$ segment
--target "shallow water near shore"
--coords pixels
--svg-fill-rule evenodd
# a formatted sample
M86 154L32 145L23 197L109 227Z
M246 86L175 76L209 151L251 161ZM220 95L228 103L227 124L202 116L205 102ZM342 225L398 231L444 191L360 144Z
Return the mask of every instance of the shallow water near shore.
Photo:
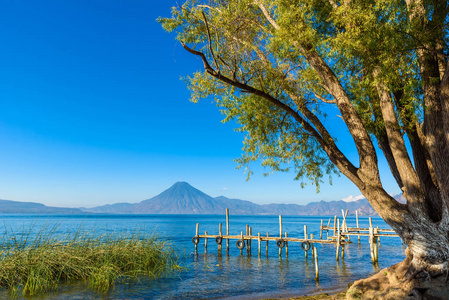
M206 254L203 238L198 245L198 254L195 256L192 238L195 234L195 227L198 222L200 234L218 234L219 223L223 223L223 233L227 232L225 215L40 215L2 215L0 225L0 230L9 234L36 234L44 227L50 228L57 224L53 234L74 234L81 229L101 234L121 233L144 229L163 239L168 240L181 255L180 264L186 269L176 274L155 280L142 279L132 285L118 284L107 294L100 294L88 289L84 283L62 284L57 292L37 297L26 297L26 299L258 299L295 296L330 290L336 288L345 288L349 282L368 276L405 258L404 251L399 238L382 238L379 253L379 268L374 268L371 262L367 237L361 237L361 243L357 244L357 236L352 237L353 244L346 246L344 260L335 261L335 245L317 245L319 263L320 281L316 283L314 262L310 250L307 261L299 243L290 242L288 246L288 258L285 254L285 247L280 258L274 241L270 242L266 256L266 242L262 242L260 258L258 254L258 245L256 241L252 241L252 256L246 256L246 247L241 255L235 244L235 240L230 240L230 253L226 256L226 244L224 240L222 255L218 255L218 247L213 239L209 239ZM230 234L236 235L246 231L246 224L252 227L252 234L257 236L258 231L263 237L269 232L271 236L279 236L279 216L235 216L230 214ZM318 238L321 218L326 225L330 216L283 216L283 232L287 232L289 237L304 238L304 225L308 226L308 232ZM382 228L388 228L381 218L373 218L373 225ZM369 227L368 217L359 217L360 227ZM355 227L355 216L349 216L347 220L349 227ZM7 298L8 292L1 289L0 298ZM323 238L327 237L324 231Z

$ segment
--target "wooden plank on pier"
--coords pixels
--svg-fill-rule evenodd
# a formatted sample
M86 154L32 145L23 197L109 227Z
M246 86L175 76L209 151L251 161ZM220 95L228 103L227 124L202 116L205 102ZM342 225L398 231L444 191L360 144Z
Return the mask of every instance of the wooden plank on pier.
M305 239L300 238L286 237L288 238L283 238L284 241L297 242L302 242L307 241L311 243L330 244L335 244L335 242L330 240L310 239L311 238ZM240 240L238 239L249 240L258 240L258 236L227 235L223 235L222 238L225 239L233 239ZM276 241L280 238L278 237L273 237L269 236L265 237L261 236L261 241ZM198 235L199 238L215 238L219 236L220 235ZM342 241L341 244L351 244L351 242L348 242Z
M350 231L369 231L369 228L363 228L347 227L347 230ZM379 228L378 231L381 232L395 232L394 230L390 229L383 229ZM333 230L333 227L324 226L323 229L324 230Z

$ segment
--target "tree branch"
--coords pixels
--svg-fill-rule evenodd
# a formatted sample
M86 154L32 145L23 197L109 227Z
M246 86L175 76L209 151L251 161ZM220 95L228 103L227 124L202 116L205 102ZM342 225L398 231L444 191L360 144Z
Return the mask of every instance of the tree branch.
M329 100L323 97L316 93L314 93L314 96L323 102L324 102L328 104L336 104L336 101L334 100Z
M387 134L385 130L383 130L382 133L378 134L377 137L379 147L383 153L386 159L389 166L390 170L398 185L401 190L403 190L404 186L404 185L400 176L399 173L397 165L394 159L394 157L389 144Z
M290 114L300 125L316 139L333 163L338 167L340 171L352 181L361 189L364 189L364 184L358 176L357 169L343 154L336 146L330 135L315 115L309 111L304 107L300 108L301 112L305 113L307 118L313 120L312 123L320 130L318 131L312 126L294 110L289 106L265 92L248 85L240 82L235 79L231 79L214 70L207 61L205 55L201 52L192 49L182 43L183 47L189 52L195 55L200 56L203 61L203 65L208 73L219 80L238 88L245 92L251 93L261 97ZM325 133L324 138L319 132Z
M209 50L210 52L216 67L218 70L219 73L220 69L214 54L212 47L212 43L211 39L210 30L209 28L207 19L205 14L202 10L202 14L206 28L207 32L208 40L208 44Z
M276 22L271 16L268 11L267 11L265 7L260 1L256 1L257 6L258 5L265 17L276 30L279 30L280 28L280 27Z
M373 77L377 82L376 87L379 95L381 111L388 139L388 143L395 161L401 180L404 185L404 196L407 200L407 204L412 213L419 215L426 210L424 203L425 197L417 175L414 169L406 148L400 128L399 124L397 120L393 104L392 99L387 87L382 82L379 75L380 70L376 67L373 71Z
M441 196L437 187L437 182L430 157L426 147L425 146L425 138L423 135L419 124L414 117L410 117L415 115L411 105L404 103L403 94L403 85L395 91L393 91L393 98L403 124L404 130L407 134L413 154L414 166L426 199L427 210L431 218L434 222L438 222L442 216L442 205Z

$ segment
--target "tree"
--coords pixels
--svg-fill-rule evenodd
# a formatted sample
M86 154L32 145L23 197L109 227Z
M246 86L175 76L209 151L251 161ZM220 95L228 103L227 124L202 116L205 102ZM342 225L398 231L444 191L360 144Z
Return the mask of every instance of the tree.
M384 220L406 241L412 258L408 275L413 277L419 274L436 275L448 272L449 246L449 110L448 17L449 7L447 1L431 0L230 0L191 0L174 9L172 18L163 18L159 20L167 31L176 31L178 39L185 49L202 60L205 70L187 78L193 101L213 95L225 116L225 121L235 120L242 126L238 129L245 133L244 154L238 161L243 166L260 159L263 165L277 171L285 171L293 168L298 179L310 179L318 188L324 176L338 171L352 181ZM353 139L358 153L358 162L351 162L340 149L325 122L326 114L339 114ZM388 162L391 171L407 202L401 205L384 190L380 177L375 142Z

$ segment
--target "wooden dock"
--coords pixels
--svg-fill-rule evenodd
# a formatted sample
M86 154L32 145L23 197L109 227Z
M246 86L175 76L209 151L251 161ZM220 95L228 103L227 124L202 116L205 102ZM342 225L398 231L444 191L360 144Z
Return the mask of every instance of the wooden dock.
M382 229L373 226L371 216L369 219L369 228L360 228L359 223L358 214L356 210L356 227L348 227L346 221L348 210L342 212L342 221L335 215L333 226L331 226L332 218L329 219L327 226L324 226L322 219L321 221L319 238L315 238L312 234L308 235L307 230L307 225L304 225L304 237L288 237L287 232L283 232L282 215L279 216L279 235L270 236L268 232L264 236L260 232L256 235L252 235L252 228L246 224L246 230L236 235L230 235L229 214L229 210L226 208L226 235L222 231L222 224L219 222L218 234L208 234L207 230L204 234L199 234L199 223L196 224L196 233L192 240L195 246L195 254L198 254L198 246L200 239L204 239L205 252L207 253L208 240L213 239L218 246L218 254L222 255L222 247L224 240L226 243L226 252L229 256L230 241L234 239L236 247L240 250L240 254L243 255L243 250L246 248L247 255L251 256L252 241L257 242L258 255L261 256L262 247L262 243L266 244L265 249L266 255L268 255L269 242L276 242L276 245L279 249L279 255L281 258L283 248L287 257L288 255L288 243L300 243L303 251L304 249L306 260L308 256L308 250L311 250L315 262L316 276L315 280L319 280L318 263L318 256L315 244L332 244L336 245L336 260L344 259L345 246L352 243L351 236L358 236L358 241L360 244L360 236L368 236L372 261L374 265L378 265L378 250L380 243L380 237L399 237L392 229ZM326 239L323 238L323 232L326 232Z

